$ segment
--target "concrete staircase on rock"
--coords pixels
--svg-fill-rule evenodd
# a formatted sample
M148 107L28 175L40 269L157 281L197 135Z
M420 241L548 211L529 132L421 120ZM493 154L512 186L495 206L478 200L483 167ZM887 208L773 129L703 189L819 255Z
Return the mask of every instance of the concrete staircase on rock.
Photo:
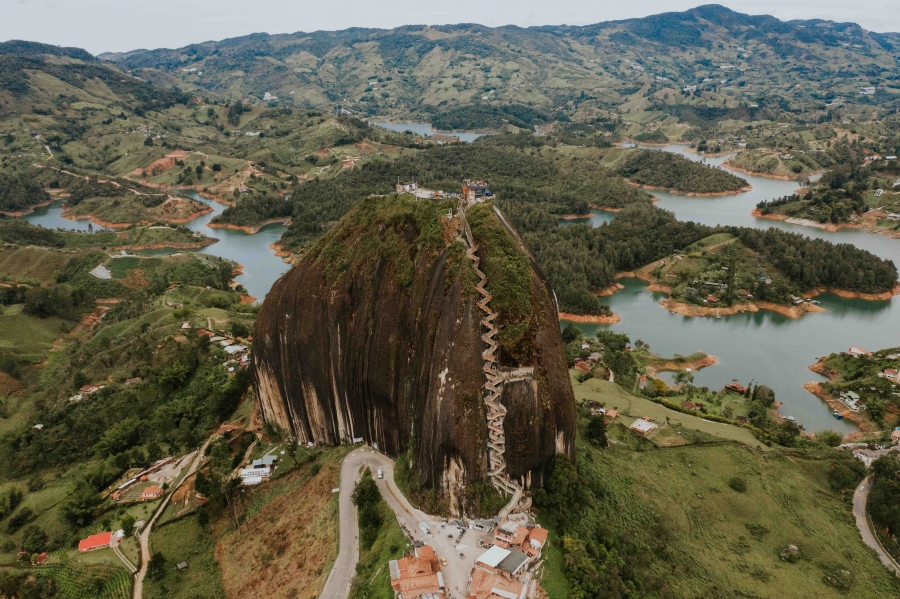
M498 347L495 337L499 331L494 322L498 316L489 306L492 296L487 289L487 277L480 269L480 258L477 254L477 247L465 216L465 208L461 203L458 213L463 226L468 247L465 255L472 261L475 272L479 280L475 287L481 297L477 303L478 308L485 313L481 320L483 332L481 338L486 346L482 353L483 363L482 369L486 378L483 401L487 409L486 414L488 430L487 452L489 464L488 475L493 486L502 494L511 496L511 500L501 513L504 516L517 506L524 510L531 504L530 497L523 498L523 489L519 483L509 477L506 471L505 448L505 440L503 424L507 411L500 401L505 378L498 372L496 352Z

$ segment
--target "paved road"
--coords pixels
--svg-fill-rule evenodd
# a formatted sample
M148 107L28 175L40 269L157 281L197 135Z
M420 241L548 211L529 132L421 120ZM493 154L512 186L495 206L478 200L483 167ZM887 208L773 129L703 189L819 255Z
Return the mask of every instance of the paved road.
M214 433L198 451L186 474L177 485L171 488L153 515L150 521L146 524L139 537L141 558L140 568L135 575L133 587L133 599L142 599L142 589L143 583L151 556L149 544L149 539L152 527L165 509L170 499L175 492L190 476L194 474L202 463L207 446L217 437Z
M866 506L871 484L871 475L868 475L860 484L855 491L853 499L853 512L856 519L857 526L864 542L878 554L879 558L884 565L900 576L900 566L884 549L873 531L866 513Z
M368 465L383 497L396 516L399 522L415 540L423 542L433 547L437 555L447 560L447 566L441 566L449 597L463 597L475 558L482 552L477 548L478 540L488 536L473 530L467 531L458 549L456 541L461 532L458 528L442 522L440 518L425 514L411 505L394 482L394 461L369 447L365 446L353 451L345 457L341 471L339 507L340 531L340 547L338 557L319 599L344 599L348 596L359 555L358 536L358 518L350 497L362 467ZM420 527L420 522L428 522L429 533L425 533ZM382 468L384 479L377 479L377 468Z

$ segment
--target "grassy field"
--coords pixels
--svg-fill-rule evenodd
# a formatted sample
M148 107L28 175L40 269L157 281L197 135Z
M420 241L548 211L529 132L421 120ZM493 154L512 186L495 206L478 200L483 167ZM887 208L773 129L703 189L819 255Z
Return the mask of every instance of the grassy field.
M293 598L308 599L318 595L337 555L338 524L337 517L337 496L330 491L337 485L341 461L351 446L318 450L315 460L309 458L291 472L263 485L243 492L239 500L243 515L240 531L236 530L227 513L214 525L214 533L217 537L215 552L223 573L223 586L229 596L245 598Z
M165 576L160 580L145 580L144 587L145 596L149 599L161 598L172 599L211 599L224 596L222 584L222 572L213 554L213 545L206 530L200 525L196 516L191 515L166 525L154 528L151 538L151 549L162 554L166 559ZM187 568L179 571L175 566L182 562L187 562Z
M647 399L630 394L614 383L597 379L589 379L582 383L578 383L574 370L569 373L577 402L592 400L604 404L607 409L615 409L620 413L616 421L626 427L639 418L647 417L661 426L659 429L651 433L648 438L652 441L667 446L698 442L736 441L745 445L765 451L770 450L748 430L743 428L705 420L699 417L674 411ZM625 439L635 435L627 430ZM681 441L674 438L681 437Z
M53 274L78 254L71 252L67 252L37 247L9 247L0 249L0 279L20 283L37 283L46 284L55 282Z
M18 354L41 354L49 350L60 333L72 329L76 323L59 317L40 318L22 313L23 305L17 304L3 307L0 313L0 348L7 348Z
M582 444L579 449L579 465L583 475L604 491L595 504L586 508L586 521L595 518L639 544L655 547L656 555L647 565L647 574L665 581L675 597L839 598L844 597L896 597L900 586L861 541L847 502L827 485L827 474L836 452L759 452L737 444L723 444L640 451L614 446L605 450ZM565 582L552 575L545 588L553 599L565 597ZM790 543L800 548L800 559L796 564L780 560L780 552ZM551 551L547 554L549 570L561 568L559 552ZM736 491L730 484L735 476L745 481L746 491Z

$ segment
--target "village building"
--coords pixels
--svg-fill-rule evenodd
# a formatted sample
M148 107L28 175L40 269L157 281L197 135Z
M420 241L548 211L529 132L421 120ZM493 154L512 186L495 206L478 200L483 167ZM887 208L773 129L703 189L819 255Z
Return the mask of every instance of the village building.
M527 587L517 581L506 578L498 574L476 566L472 572L468 590L466 595L467 599L524 599Z
M847 354L856 357L867 356L867 357L872 355L870 352L858 346L851 346L848 350Z
M421 597L425 599L444 599L446 595L443 578L440 568L440 564L434 551L429 545L424 545L415 549L413 553L398 560L390 560L389 567L391 585L397 599L409 599Z
M648 420L642 419L637 419L631 424L630 429L635 432L642 436L646 435L656 429L658 425Z
M124 530L119 530L115 532L109 532L97 533L79 541L78 549L80 553L85 553L101 549L113 547L117 545L120 539L124 537Z
M900 443L900 427L898 427L893 430L891 434L891 438L892 442L896 443Z
M488 189L485 182L477 181L472 181L468 179L464 181L462 189L462 195L470 202L479 200L480 199L493 197L492 192Z
M690 400L686 400L681 404L685 409L692 410L701 410L704 408L704 404L700 403L695 403Z
M583 361L579 361L575 363L575 368L580 371L584 373L590 373L592 369L590 365Z
M151 485L143 490L141 493L140 498L142 501L146 501L153 500L160 498L163 494L163 489L156 485Z
M849 409L854 412L858 412L866 408L860 404L860 396L856 393L852 391L845 391L840 394L840 399L847 407Z
M86 384L79 389L84 394L92 394L98 391L101 387L91 384Z
M880 375L878 376L892 380L896 380L898 376L898 369L894 368L889 368L878 374Z

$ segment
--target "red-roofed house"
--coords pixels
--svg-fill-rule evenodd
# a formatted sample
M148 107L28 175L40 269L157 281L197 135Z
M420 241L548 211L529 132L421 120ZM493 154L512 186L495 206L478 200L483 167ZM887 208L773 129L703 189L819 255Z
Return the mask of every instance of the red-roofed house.
M590 373L592 369L591 369L590 365L583 361L582 361L575 363L575 368L585 373Z
M48 557L48 553L47 552L43 552L36 558L35 563L38 565L42 565L47 561Z
M426 595L441 599L445 597L444 583L438 560L432 548L426 545L416 549L414 553L400 559L389 561L389 569L392 587L399 599L412 599Z
M84 553L109 547L112 545L113 537L113 532L104 532L92 535L91 535L85 539L80 540L78 549L80 553Z
M159 486L155 485L151 485L143 490L141 494L140 499L143 501L156 499L162 496L163 490Z
M617 411L615 410L607 410L606 414L607 418L611 419L611 420L616 418L617 416Z

